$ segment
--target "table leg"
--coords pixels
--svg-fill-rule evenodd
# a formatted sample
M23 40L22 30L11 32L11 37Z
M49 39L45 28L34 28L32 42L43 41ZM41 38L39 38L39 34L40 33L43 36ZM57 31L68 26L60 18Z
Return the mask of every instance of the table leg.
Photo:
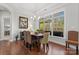
M40 51L40 41L38 39L38 51Z

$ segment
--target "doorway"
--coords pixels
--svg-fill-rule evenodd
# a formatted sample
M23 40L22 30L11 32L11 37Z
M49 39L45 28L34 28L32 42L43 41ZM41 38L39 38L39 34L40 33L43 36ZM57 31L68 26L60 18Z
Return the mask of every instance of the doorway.
M3 18L4 22L4 39L9 40L10 38L11 32L10 34L11 28L10 21L10 17L8 16Z
M11 12L5 7L1 5L0 6L0 40L10 40L11 36Z

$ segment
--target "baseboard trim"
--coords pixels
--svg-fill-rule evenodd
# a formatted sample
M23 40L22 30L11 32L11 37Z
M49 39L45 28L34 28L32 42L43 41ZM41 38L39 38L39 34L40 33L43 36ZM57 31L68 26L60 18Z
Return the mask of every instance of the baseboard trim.
M66 45L65 45L52 41L49 40L49 43L55 44L61 46L62 47L66 47ZM76 50L76 48L71 46L70 45L70 49ZM79 50L79 49L78 48L78 50Z
M12 42L16 40L10 39L12 40L6 40ZM4 39L0 39L0 41L3 41L7 39L2 40Z
M59 46L65 47L66 46L61 44L51 41L48 42L54 44L55 44Z
M50 41L58 44L61 45L65 46L65 43L58 42L54 40L48 40Z

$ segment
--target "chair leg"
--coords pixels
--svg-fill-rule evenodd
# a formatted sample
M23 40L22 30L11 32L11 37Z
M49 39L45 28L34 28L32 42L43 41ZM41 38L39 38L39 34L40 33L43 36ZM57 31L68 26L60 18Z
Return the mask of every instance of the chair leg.
M47 42L46 47L46 48L47 53L49 49L49 44Z
M26 41L23 41L24 45L26 45L25 42Z
M48 43L47 42L46 46L49 47Z
M66 49L67 47L67 41L66 43Z
M43 44L43 50L45 53L45 44Z
M69 49L69 42L67 45Z
M78 54L78 44L76 47L76 54Z
M66 48L69 48L69 43L66 42Z
M30 44L29 43L30 52L31 50L32 45Z

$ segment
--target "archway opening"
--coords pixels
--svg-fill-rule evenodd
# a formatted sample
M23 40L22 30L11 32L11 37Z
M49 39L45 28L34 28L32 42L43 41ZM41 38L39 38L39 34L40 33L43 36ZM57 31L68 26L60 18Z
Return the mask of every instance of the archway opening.
M0 6L0 40L10 40L11 36L11 13L8 9L8 8L1 5Z

